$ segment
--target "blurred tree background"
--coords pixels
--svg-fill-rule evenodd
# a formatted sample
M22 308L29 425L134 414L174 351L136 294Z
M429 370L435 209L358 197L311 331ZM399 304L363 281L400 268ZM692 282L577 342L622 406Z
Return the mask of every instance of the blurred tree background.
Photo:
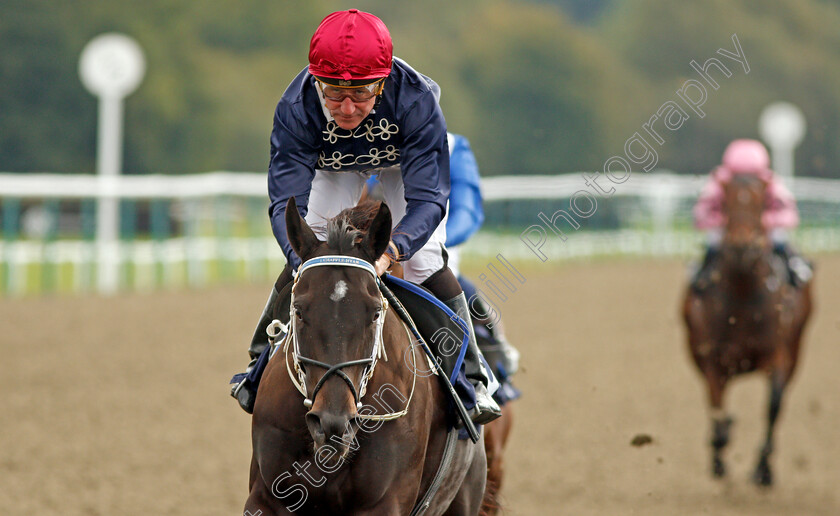
M442 104L450 129L470 137L483 174L553 174L602 167L607 157L623 153L624 143L667 101L679 101L676 92L687 79L700 79L688 63L718 57L733 72L729 79L712 70L721 88L708 90L704 119L687 110L691 118L677 131L662 130L659 166L687 173L703 173L716 164L727 141L737 137L757 137L756 120L763 106L774 100L788 100L802 107L808 121L808 135L797 153L797 174L837 177L840 131L840 4L831 0L718 0L675 2L663 0L485 0L398 2L379 0L338 1L220 0L147 0L143 2L20 0L0 0L0 171L93 172L95 164L96 100L81 85L77 70L80 51L89 40L102 32L119 31L134 37L145 50L148 66L144 83L126 102L125 173L179 173L215 170L265 171L268 160L268 139L275 104L291 78L306 65L309 39L320 20L331 11L353 7L376 13L391 30L397 54L442 85ZM750 67L748 74L735 62L715 53L720 47L732 51L731 34L737 34Z

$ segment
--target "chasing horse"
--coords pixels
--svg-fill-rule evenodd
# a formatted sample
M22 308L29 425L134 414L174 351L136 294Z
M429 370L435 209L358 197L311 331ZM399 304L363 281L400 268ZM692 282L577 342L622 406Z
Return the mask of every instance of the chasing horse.
M499 495L504 483L505 469L505 451L515 420L514 401L522 395L513 384L511 378L518 364L518 355L511 356L511 352L516 350L506 342L501 319L489 320L481 314L492 313L492 308L486 306L483 311L471 311L479 347L489 364L500 384L493 396L501 408L501 417L485 425L483 437L487 463L487 482L481 514L487 516L494 516L503 508ZM469 293L469 285L464 290Z
M783 396L796 368L803 331L811 311L812 270L809 263L791 249L786 238L786 230L796 226L798 217L792 195L778 181L769 167L769 157L762 143L752 140L736 140L726 148L721 166L714 171L695 208L696 225L709 232L709 249L685 296L683 310L691 355L707 385L712 427L712 472L715 477L726 476L726 467L723 452L729 441L733 419L724 408L723 398L728 381L736 376L760 371L769 378L770 390L766 434L752 478L758 486L771 486L774 480L770 460L774 447L774 430L782 405Z
M253 448L249 494L244 514L371 514L478 515L484 493L487 466L482 441L459 440L445 409L447 400L440 378L429 373L433 365L383 294L373 265L388 245L391 229L390 212L385 204L374 203L375 209L355 208L328 221L325 243L319 239L299 214L292 198L285 212L290 243L302 262L296 274L288 304L278 303L276 326L287 326L283 342L273 342L273 352L263 374L253 412L252 434ZM369 219L369 227L358 223L356 219Z

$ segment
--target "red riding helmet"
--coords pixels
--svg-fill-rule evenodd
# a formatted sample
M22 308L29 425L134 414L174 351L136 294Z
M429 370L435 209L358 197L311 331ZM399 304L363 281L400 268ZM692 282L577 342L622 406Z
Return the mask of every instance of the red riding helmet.
M393 51L392 41L388 29L380 19L372 14L353 9L333 13L324 18L311 39L309 55L309 72L325 82L339 86L357 86L369 84L388 76L391 70Z

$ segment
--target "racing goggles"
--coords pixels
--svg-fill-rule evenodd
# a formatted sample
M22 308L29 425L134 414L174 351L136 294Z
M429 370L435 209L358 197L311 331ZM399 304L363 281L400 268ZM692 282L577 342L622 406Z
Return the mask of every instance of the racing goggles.
M346 98L350 98L353 103L362 103L368 101L377 95L381 94L384 87L384 78L370 84L362 86L354 86L344 87L327 84L316 77L320 89L325 99L334 102L340 103Z

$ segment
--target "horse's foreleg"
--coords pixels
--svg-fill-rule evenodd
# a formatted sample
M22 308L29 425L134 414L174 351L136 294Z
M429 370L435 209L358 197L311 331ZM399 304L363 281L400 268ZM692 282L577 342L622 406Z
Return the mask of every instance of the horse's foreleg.
M503 413L502 417L484 426L485 449L488 468L485 490L482 502L482 516L492 516L498 514L499 505L497 497L503 478L503 449L506 430L504 426L507 422L506 406L502 408Z
M253 454L250 468L249 489L249 496L245 504L243 511L243 516L259 516L273 514L267 502L267 495L265 487L260 476L259 466Z
M352 513L359 516L398 516L408 514L411 508L399 500L395 497L393 497L382 501L376 506L370 509L360 510L356 510Z
M290 487L281 486L280 482L292 475L286 473L278 477L272 485L268 485L257 470L257 476L251 482L249 495L244 505L243 516L273 516L292 515L305 504L308 498L308 493L304 484L296 484Z
M726 468L722 457L723 449L727 446L730 436L730 428L733 422L732 418L723 410L723 396L727 380L727 378L721 374L708 370L705 374L709 390L710 415L712 423L712 432L711 445L713 450L712 463L712 472L715 477L723 477L726 473Z
M797 366L802 335L811 313L812 307L811 295L810 291L811 285L810 283L803 287L800 297L799 309L797 311L796 317L794 321L790 339L789 355L790 363L788 377L792 376Z
M769 457L773 451L774 443L774 427L780 411L784 389L787 383L787 376L778 370L771 373L771 388L768 411L768 421L765 440L765 443L761 450L758 464L753 476L753 481L757 484L763 486L770 486L773 482L772 472L769 463Z
M469 516L494 514L482 506L486 489L487 465L486 456L483 448L485 444L480 440L476 447L476 452L473 456L468 470L459 490L449 507L443 512L443 516Z
M243 516L264 516L280 514L294 514L284 508L273 508L270 504L270 498L265 486L260 483L252 487L251 491L245 505L243 512Z

